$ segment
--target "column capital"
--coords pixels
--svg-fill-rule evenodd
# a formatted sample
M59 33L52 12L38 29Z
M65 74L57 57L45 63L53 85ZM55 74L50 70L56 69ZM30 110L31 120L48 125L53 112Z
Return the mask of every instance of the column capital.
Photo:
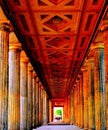
M21 51L22 47L21 49L21 45L18 40L14 32L11 32L9 36L9 49L12 50L17 50Z
M41 87L41 82L39 80L39 87Z
M87 60L86 60L81 68L82 73L84 72L82 71L87 71Z
M82 71L80 69L80 72L78 73L79 79L82 75Z
M33 71L33 67L29 61L28 65L28 69L29 71Z
M94 42L91 46L91 48L90 46L91 51L97 49L104 49L104 43L100 42Z
M9 22L0 22L0 29L1 31L5 31L9 32L13 29L12 28Z
M87 57L87 61L89 59L93 59L94 53L93 55L93 51L90 47ZM92 47L92 46L91 45L91 47Z
M104 31L108 31L108 19L106 19L102 21L101 26L101 30Z
M38 75L36 78L36 81L38 84L39 80Z
M29 61L29 59L26 55L24 51L21 51L21 62L23 62L28 63Z
M87 57L87 63L93 63L94 62L94 58L92 57Z
M71 91L71 96L73 96L73 91L74 93L73 87Z
M79 79L76 80L76 85L78 85L79 81Z
M74 89L76 87L77 83L75 81L74 85Z
M21 44L19 43L11 44L10 42L9 46L9 50L17 50L21 51L22 47L21 49Z
M79 80L82 75L82 71L80 70L78 74L78 75Z
M36 72L34 70L33 72L33 78L36 78L37 76Z

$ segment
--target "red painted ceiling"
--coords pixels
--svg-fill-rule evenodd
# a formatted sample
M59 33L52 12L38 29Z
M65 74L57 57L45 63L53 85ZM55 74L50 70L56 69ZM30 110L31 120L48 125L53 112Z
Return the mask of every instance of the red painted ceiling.
M104 7L105 9L106 0L1 0L2 6L7 16L11 20L12 24L15 29L16 34L21 42L23 47L25 51L29 57L38 75L50 97L55 98L61 98L66 96L70 92L79 71L82 63L85 57L87 51L90 45L98 24L103 12Z

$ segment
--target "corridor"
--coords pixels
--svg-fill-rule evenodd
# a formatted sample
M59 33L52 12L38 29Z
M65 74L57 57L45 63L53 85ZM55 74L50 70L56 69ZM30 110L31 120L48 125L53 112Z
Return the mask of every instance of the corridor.
M0 130L108 130L108 0L0 0Z
M72 125L47 125L49 126L45 125L47 126L42 126L36 129L32 129L35 130L84 130L79 128L79 127Z

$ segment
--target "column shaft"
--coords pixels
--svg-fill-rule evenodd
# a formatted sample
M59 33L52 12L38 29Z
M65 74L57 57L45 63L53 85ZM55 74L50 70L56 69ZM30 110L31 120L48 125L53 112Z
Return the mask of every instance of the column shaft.
M34 70L33 75L33 77L32 82L33 82L32 87L32 95L33 105L32 118L32 127L35 128L36 126L36 74Z
M33 69L30 63L28 65L28 104L27 117L27 130L31 130L32 128L32 103L33 105L32 100L32 91L33 93L32 88L32 81Z
M4 23L2 24L0 24L0 130L5 130L3 129L7 130L8 128L7 122L8 118L8 106L7 108L8 100L8 94L7 96L8 88L8 58L9 42L9 30L10 26L8 24Z
M88 126L90 130L94 130L95 128L95 122L94 107L94 63L92 62L95 62L91 59L88 59L88 63L87 61L88 65L87 63L88 69Z
M76 125L79 126L79 122L80 114L79 101L79 81L77 79L75 88L76 90L76 95L75 93L76 97L76 108L75 106L76 114Z
M76 88L74 88L74 124L77 125L77 101L76 103L77 99L76 101L77 97L76 99L77 95L76 96L77 93ZM76 86L75 85L75 87L76 87Z
M43 86L41 84L41 100L40 101L41 105L40 109L41 113L41 121L40 119L41 123L42 126L43 122Z
M87 86L88 82L88 76L87 72L86 68L87 70L86 65L83 71L83 90L84 104L84 129L88 129L88 84Z
M104 54L105 68L105 87L106 91L105 89L106 93L106 130L108 130L108 16L105 21L104 19L102 25L103 29L102 27L104 38Z
M46 124L47 122L47 95L45 91L43 91L43 124Z
M46 102L47 106L46 104L47 110L46 109L47 115L46 113L47 116L47 122L49 122L49 100L47 96Z
M83 113L84 115L84 111L83 108L84 110L84 105L83 92L83 83L82 74L80 74L80 128L83 128L84 126L84 118Z
M20 65L21 69L20 78L20 130L26 130L27 128L27 108L28 104L27 106L27 99L28 101L27 96L27 72L28 72L27 68L28 64L27 66L28 62L28 58L24 57L21 57L21 61ZM23 55L23 52L22 53Z
M12 44L14 45L10 44L9 51L9 88L8 93L9 91L8 96L8 130L19 130L20 128L20 53L21 45L15 44L14 43Z
M105 95L104 80L104 60L102 59L104 59L103 55L104 57L103 49L95 49L94 54L94 65L95 63L94 72L94 84L95 100L95 124L96 130L104 130L106 129L105 126L106 128L105 124L106 120L105 122Z
M41 83L39 81L39 99L38 97L39 101L39 125L41 125L41 115L42 117L41 110Z
M36 79L36 126L40 125L39 124L39 85L38 76Z
M81 114L80 101L80 85L79 80L78 78L77 85L77 96L78 100L77 98L78 102L77 100L78 113L78 125L80 128L80 122Z
M71 106L70 104L71 113L70 124L72 124L73 126L74 122L74 92L72 90L70 101Z

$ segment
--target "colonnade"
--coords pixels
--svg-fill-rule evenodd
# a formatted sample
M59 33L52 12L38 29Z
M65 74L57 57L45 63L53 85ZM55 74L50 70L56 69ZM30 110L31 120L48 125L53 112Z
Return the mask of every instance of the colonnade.
M14 32L9 32L11 31L11 27L9 23L7 22L2 22L4 23L0 23L0 130L29 130L43 124L43 123L47 123L48 118L48 113L47 108L48 98L45 90L44 89L42 84L39 79L28 58L25 53L22 49L21 45L18 40Z
M77 125L81 128L93 130L108 130L108 21L104 20L102 22L102 33L104 38L104 42L96 42L92 43L86 58L82 66L79 74L72 91L71 96L71 116L72 114L71 120L72 124L76 124Z
M48 101L48 97L44 88L31 64L29 59L26 55L21 46L14 32L11 33L12 29L8 20L0 21L0 130L30 130L40 125L48 123L48 117L52 117L53 113L49 113L51 115L48 115L48 106L49 102ZM108 130L108 20L104 19L102 23L102 29L103 33L104 41L103 43L92 43L88 54L77 78L70 96L66 101L65 106L66 121L70 121L71 124L75 124L81 128L92 130ZM71 101L69 103L68 99ZM52 105L51 108L52 111ZM68 115L67 113L68 110Z

